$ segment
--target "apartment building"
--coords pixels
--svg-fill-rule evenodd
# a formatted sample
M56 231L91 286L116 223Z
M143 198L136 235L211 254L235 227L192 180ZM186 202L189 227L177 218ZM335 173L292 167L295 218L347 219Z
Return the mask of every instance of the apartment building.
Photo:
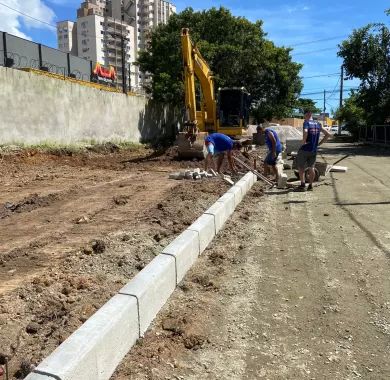
M163 0L85 0L77 11L77 22L65 21L57 23L58 46L60 50L100 63L106 66L113 66L118 74L117 85L122 84L122 71L123 61L122 56L124 56L124 63L126 74L126 82L136 89L141 87L151 77L146 73L140 73L137 66L133 64L137 59L139 51L145 49L151 30L161 23L166 23L171 15L176 12L176 7L170 2Z
M68 52L76 56L78 55L77 36L77 24L73 22L69 21L63 21L58 23L57 24L57 32L58 46L59 50L68 53Z
M174 13L176 13L176 7L168 1L162 0L112 0L112 13L117 17L121 16L128 24L134 27L134 35L135 57L137 60L138 52L144 50L147 46L151 30L162 23L167 23L170 16ZM139 73L137 65L134 68L135 86L141 86L151 79L149 73Z

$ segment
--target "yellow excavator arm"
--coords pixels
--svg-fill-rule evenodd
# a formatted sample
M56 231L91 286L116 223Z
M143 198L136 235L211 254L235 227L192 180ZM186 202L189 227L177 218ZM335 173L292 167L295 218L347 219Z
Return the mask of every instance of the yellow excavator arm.
M200 158L205 157L204 139L209 132L220 132L232 136L241 136L248 117L248 93L243 87L239 88L229 88L219 89L218 94L218 118L217 115L217 104L212 71L194 43L190 40L189 29L185 28L181 32L182 51L184 70L185 102L186 112L186 117L185 128L177 135L178 154L183 157ZM197 104L195 78L199 82L201 90L201 107L197 110Z
M191 40L189 34L189 29L182 29L181 35L184 70L185 98L188 122L197 125L198 129L202 132L216 129L216 105L213 73L205 60L197 48ZM196 97L195 78L197 78L201 87L201 110L197 110Z

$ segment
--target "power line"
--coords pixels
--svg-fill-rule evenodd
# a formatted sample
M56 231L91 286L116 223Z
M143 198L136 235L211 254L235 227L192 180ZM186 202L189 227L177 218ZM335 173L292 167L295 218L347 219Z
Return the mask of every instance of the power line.
M312 76L306 77L300 77L303 79L308 79L315 78L324 77L337 76L335 75L339 76L341 74L339 73L331 73L327 74L324 74Z
M1 2L0 1L0 5L1 5L7 8L24 16L33 20L49 26L56 29L56 26L47 22L36 18L25 13L21 11L11 7Z
M317 87L315 88L305 88L305 91L311 91L320 90L324 90L324 87ZM353 86L344 86L345 89L355 89L359 87ZM325 88L325 90L330 91L332 91L332 88Z
M292 47L293 47L305 45L320 42L322 42L334 40L349 37L346 35L340 35L342 36L337 36L321 39L313 40L299 43L291 45L289 46Z
M296 56L299 55L304 55L320 53L321 52L334 50L338 47L333 47L331 48L326 48L312 51L304 52L300 52L296 53L292 52L292 54Z
M302 96L307 96L316 95L323 94L323 91L319 91L319 92L306 93L299 95ZM346 89L342 91L345 92L346 92L357 89L359 88L349 88L351 89Z
M334 88L331 93L326 100L327 100L334 94L337 87L340 82L340 77L339 77L337 82Z
M321 91L306 93L300 95L309 95L322 94L324 90L330 91L326 89L325 89ZM358 89L358 87L352 87L350 88L346 88L342 91L346 92L351 90Z

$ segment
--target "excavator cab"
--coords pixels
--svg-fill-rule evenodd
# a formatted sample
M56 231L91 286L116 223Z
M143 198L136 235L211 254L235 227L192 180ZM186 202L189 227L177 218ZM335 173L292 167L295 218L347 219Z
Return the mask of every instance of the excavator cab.
M231 88L221 88L218 90L217 107L217 128L218 132L231 136L235 136L242 135L244 131L248 126L249 120L249 114L251 99L249 92L243 87L240 88L236 87Z

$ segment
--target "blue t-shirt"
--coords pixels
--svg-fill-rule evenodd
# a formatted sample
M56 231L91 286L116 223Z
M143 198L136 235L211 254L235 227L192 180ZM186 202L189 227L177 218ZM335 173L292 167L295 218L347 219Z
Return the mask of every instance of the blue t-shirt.
M315 153L316 152L318 147L321 130L321 124L312 120L308 120L310 121L305 121L303 126L303 130L307 132L307 137L306 142L303 146L302 144L301 150Z
M221 133L215 133L208 135L205 139L206 142L211 143L214 145L216 151L221 152L228 151L233 149L233 140L229 137Z
M280 140L276 131L270 128L266 128L264 132L265 134L265 142L271 152L273 148L272 143L272 142L269 136L271 134L274 136L276 144L275 145L275 149L277 153L281 153L282 151L282 146Z

